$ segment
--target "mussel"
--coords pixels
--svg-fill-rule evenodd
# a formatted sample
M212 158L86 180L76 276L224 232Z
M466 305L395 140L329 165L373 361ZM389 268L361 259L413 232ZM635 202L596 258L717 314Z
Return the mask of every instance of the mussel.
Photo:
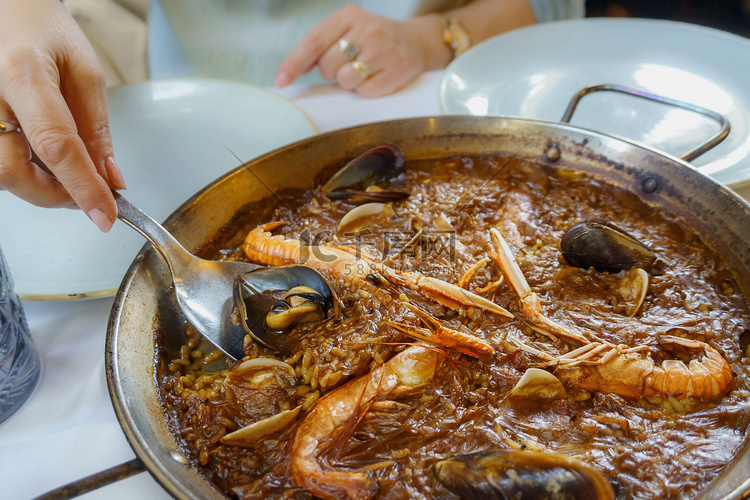
M280 331L292 328L298 324L320 321L326 317L328 307L327 298L316 290L306 286L296 286L288 291L277 301L273 305L271 309L266 315L266 324L271 330Z
M448 489L463 499L480 500L486 499L545 500L593 500L614 499L614 493L609 481L599 472L575 459L557 454L507 450L494 451L470 454L446 459L437 462L434 467L436 476Z
M331 316L339 316L339 301L330 285L322 275L310 267L302 265L287 266L256 269L238 276L234 297L238 315L238 320L244 331L260 344L284 354L292 354L296 340L289 338L288 334L296 325L319 321Z
M569 265L584 268L594 267L597 271L614 273L635 268L649 270L656 260L656 255L644 244L623 230L609 222L597 219L577 223L568 229L563 236L560 244L563 257Z
M377 188L377 184L396 178L404 172L404 155L398 146L386 143L371 148L353 159L338 171L322 188L323 192L329 199L346 201L348 203L357 205L374 202L386 203L402 200L410 195L405 192L384 190Z

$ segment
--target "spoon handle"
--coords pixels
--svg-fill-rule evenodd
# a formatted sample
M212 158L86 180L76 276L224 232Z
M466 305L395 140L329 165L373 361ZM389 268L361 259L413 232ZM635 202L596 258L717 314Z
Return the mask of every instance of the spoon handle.
M195 257L191 254L165 229L157 222L145 213L133 205L117 192L113 192L118 212L118 217L149 240L166 260L173 274L179 274L179 270L187 266Z

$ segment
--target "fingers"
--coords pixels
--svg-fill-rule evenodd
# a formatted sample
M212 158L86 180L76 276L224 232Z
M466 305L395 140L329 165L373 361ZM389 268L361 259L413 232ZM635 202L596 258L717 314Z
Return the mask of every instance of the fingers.
M359 45L348 41L357 38L351 31L345 33L332 45L328 49L318 60L318 66L321 76L328 80L336 79L338 70L344 65L358 57L361 52ZM348 56L344 54L345 50L349 52Z
M5 189L17 196L35 205L45 207L65 206L71 202L70 196L58 181L31 161L31 151L27 141L21 132L12 132L0 135L0 189ZM0 106L2 117L10 116L6 106Z
M377 97L390 94L401 88L415 78L421 71L418 66L412 64L401 56L396 46L373 52L364 48L355 61L348 61L342 64L337 70L335 78L343 88L354 91L364 97ZM368 43L365 47L371 47Z
M349 30L352 20L362 14L362 9L355 5L346 5L322 21L306 34L300 42L284 60L280 65L275 78L275 86L282 87L291 84L301 76L307 73L317 65L320 58L330 49L337 45L338 39Z
M350 90L357 90L359 86L363 84L366 80L373 77L377 73L372 70L374 62L368 62L370 59L367 54L363 54L354 61L347 61L338 67L335 77L341 87Z
M110 229L117 215L112 189L125 188L125 182L114 160L106 103L106 83L92 47L66 10L57 2L29 1L32 15L23 8L26 3L10 4L6 19L0 18L0 68L0 120L11 119L20 124L28 141L27 145L22 134L4 134L0 139L0 189L5 189L34 204L46 207L80 207L103 232ZM34 161L30 161L29 143L36 157Z
M121 172L115 161L109 125L106 96L106 81L103 74L92 69L93 61L84 65L78 64L70 68L72 79L66 89L65 98L78 129L78 134L82 140L93 163L101 177L106 181L111 190L126 189L125 181Z
M348 5L328 17L309 32L281 65L277 74L277 86L287 85L317 65L322 76L328 80L336 79L340 86L366 97L376 97L389 94L403 87L425 69L424 56L418 31L422 32L424 23L418 25L419 30L414 30L413 26L372 14L357 6Z
M10 151L4 141L0 142L0 150L5 149L3 186L24 199L41 206L70 206L72 199L102 231L108 232L116 218L117 212L112 194L109 186L96 167L78 131L76 121L61 92L61 84L57 82L56 66L43 56L30 62L27 58L25 71L21 75L5 81L0 91L8 106L12 108L34 151L52 175L47 174L28 161L28 153L21 155L18 150ZM111 146L102 156L111 155ZM63 197L60 186L67 192ZM105 171L104 161L100 170ZM96 133L88 132L90 138ZM80 114L80 108L74 108Z

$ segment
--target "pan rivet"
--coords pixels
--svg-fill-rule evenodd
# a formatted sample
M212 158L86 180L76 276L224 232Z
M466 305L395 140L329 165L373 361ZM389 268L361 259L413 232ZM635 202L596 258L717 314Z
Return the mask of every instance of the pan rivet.
M552 145L545 152L547 160L550 162L557 162L561 156L561 151L558 145Z
M642 188L645 193L648 194L654 193L659 187L659 182L656 178L652 177L647 177L642 182Z

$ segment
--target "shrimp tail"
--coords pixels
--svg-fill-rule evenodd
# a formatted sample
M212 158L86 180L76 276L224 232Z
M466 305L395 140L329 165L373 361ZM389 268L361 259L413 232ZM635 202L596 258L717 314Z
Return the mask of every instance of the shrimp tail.
M250 231L243 241L243 250L246 256L254 262L267 265L278 266L296 264L300 262L300 242L279 237L274 237L270 232L284 224L284 222L271 222L262 225Z
M681 361L668 359L662 362L661 366L655 368L650 377L646 378L646 394L671 395L679 400L688 397L696 397L709 400L718 398L725 394L731 387L733 380L733 374L730 366L717 350L705 343L700 341L671 336L664 337L661 343L690 349L703 351L703 357L691 359L687 365Z

